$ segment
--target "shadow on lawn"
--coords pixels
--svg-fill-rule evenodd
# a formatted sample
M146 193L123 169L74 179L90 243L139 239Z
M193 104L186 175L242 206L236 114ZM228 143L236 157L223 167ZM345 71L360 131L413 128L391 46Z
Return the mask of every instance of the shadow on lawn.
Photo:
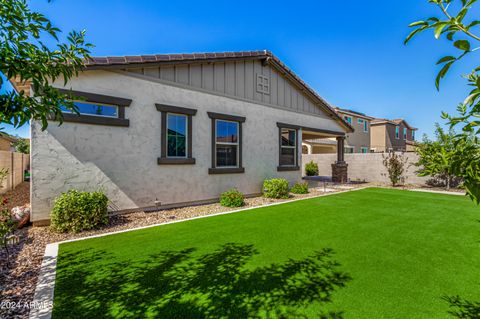
M258 252L250 245L230 243L222 246L217 250L200 256L195 256L193 248L180 251L165 251L143 260L104 264L102 267L94 267L93 261L107 261L110 256L105 252L89 251L73 254L62 254L57 271L57 282L55 292L54 318L71 318L75 317L90 318L141 318L145 317L168 318L307 318L304 309L315 302L323 306L331 301L331 297L335 290L344 286L351 279L349 275L339 270L339 263L332 260L333 250L325 249L301 260L289 260L282 264L271 264L267 266L250 269L244 265ZM314 317L319 318L342 318L342 312L326 312L321 310Z
M480 319L480 302L475 302L469 301L464 299L459 296L446 296L441 298L448 302L451 310L447 312L452 316L456 318L467 319Z

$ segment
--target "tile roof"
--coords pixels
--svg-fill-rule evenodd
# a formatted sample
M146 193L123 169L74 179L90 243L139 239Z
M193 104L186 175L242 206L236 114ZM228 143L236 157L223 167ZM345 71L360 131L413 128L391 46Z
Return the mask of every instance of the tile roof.
M259 51L218 52L206 53L170 54L141 55L137 56L121 56L99 57L92 57L84 62L86 69L93 69L114 68L149 64L174 62L181 62L185 63L192 62L198 62L212 60L231 60L247 58L256 58L261 59L263 58L272 63L288 75L304 89L312 95L324 105L329 113L349 131L353 132L354 128L340 117L335 111L333 107L310 87L297 75L270 51L266 50Z

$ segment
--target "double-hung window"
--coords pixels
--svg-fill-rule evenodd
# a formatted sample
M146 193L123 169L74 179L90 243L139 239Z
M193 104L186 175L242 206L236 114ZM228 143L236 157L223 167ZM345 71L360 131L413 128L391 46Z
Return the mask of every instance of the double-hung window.
M156 104L157 110L161 112L161 157L158 158L158 164L195 164L195 158L193 158L192 145L192 117L198 112L194 109L161 104Z
M399 139L399 126L396 126L395 129L395 138L398 139Z
M64 122L74 122L79 123L112 126L129 126L129 120L125 118L125 107L130 106L132 100L123 98L92 93L62 89L58 89L59 92L66 95L73 103L75 110L65 105L60 107Z
M407 140L407 128L403 128L403 139L406 140Z
M277 169L278 171L299 170L298 159L298 132L299 128L295 126L286 124L277 123L279 130L279 165Z
M364 127L364 132L367 133L368 133L369 129L368 121L365 120L363 125Z
M216 128L215 129L216 134L215 139L215 159L217 168L237 168L239 164L239 122L216 119L215 124Z
M242 166L242 125L245 121L245 117L235 116L210 112L208 114L212 121L212 166L209 170L209 174L243 173L244 169Z

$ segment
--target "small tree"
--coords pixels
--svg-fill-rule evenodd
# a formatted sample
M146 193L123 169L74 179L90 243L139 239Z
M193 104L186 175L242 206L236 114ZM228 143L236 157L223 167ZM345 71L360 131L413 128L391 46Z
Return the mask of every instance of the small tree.
M406 157L402 154L398 154L394 152L391 152L386 155L383 155L383 164L387 170L387 175L391 182L394 187L398 185L405 182L405 177L404 175L405 171Z
M43 14L31 11L26 0L0 0L0 72L5 75L7 79L15 79L16 82L23 83L29 82L35 88L34 95L30 96L23 90L17 93L4 91L4 83L0 75L0 122L10 124L16 127L22 126L32 119L42 121L42 130L48 126L47 118L51 115L61 122L62 118L61 106L64 106L72 111L77 112L75 105L67 100L67 96L61 93L50 84L57 79L62 79L65 83L84 68L84 59L89 59L89 49L93 46L85 41L85 31L78 32L73 31L68 34L66 43L61 43L58 38L60 31ZM50 40L46 36L56 41L56 47L49 47L45 44Z
M27 154L29 154L30 148L30 146L27 140L27 139L22 138L18 138L16 142L13 143L13 147L14 147L16 152Z

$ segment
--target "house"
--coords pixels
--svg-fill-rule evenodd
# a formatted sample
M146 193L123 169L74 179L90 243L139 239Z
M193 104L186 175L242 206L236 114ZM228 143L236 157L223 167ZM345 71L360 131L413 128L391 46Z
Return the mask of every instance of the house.
M4 133L3 133L1 134L0 135L0 151L7 151L11 152L15 151L15 149L13 145L17 140L16 138Z
M415 145L415 133L418 129L409 125L408 122L403 119L396 119L392 120L384 119L374 119L371 123L371 145L372 151L377 152L400 151L408 151L406 152L414 151Z
M276 177L288 179L291 183L301 181L301 141L320 138L334 138L341 151L332 165L332 178L338 181L346 181L347 165L344 161L343 148L345 135L355 129L343 120L332 107L274 55L267 51L218 53L178 54L93 58L86 62L84 71L63 86L62 78L52 84L75 101L81 115L64 112L64 123L60 126L51 120L47 130L42 131L40 123L33 121L31 127L32 187L31 191L32 219L36 225L48 223L50 211L55 197L70 189L105 191L111 202L111 210L117 211L142 210L146 211L215 201L222 192L235 187L246 195L260 194L263 179Z
M341 117L356 130L347 134L345 142L345 153L370 153L370 123L374 118L366 115L362 113L346 109L342 109L337 107L335 109L338 115ZM337 144L334 139L314 139L310 140L303 141L303 154L312 154L335 153L337 152L336 147Z

